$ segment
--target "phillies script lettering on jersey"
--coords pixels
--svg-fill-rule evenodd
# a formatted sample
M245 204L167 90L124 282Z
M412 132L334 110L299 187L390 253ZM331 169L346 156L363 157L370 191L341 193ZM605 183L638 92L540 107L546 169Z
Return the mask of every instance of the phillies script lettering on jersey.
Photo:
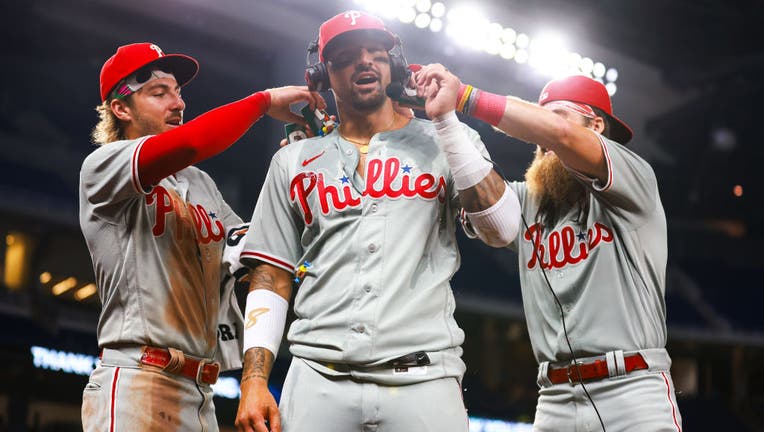
M355 194L347 178L341 179L343 184L340 191L336 185L325 183L323 173L307 172L301 172L292 179L290 186L290 197L293 201L298 199L304 215L305 224L310 225L313 219L313 214L308 203L308 198L314 190L318 195L321 212L325 215L329 214L331 208L341 211L348 207L353 208L361 205L361 196L368 196L375 199L384 197L393 198L403 197L408 198L420 197L429 200L437 198L440 202L444 202L445 198L446 181L443 175L436 179L434 175L427 173L422 173L413 178L410 174L412 168L407 165L402 167L399 158L389 158L384 161L380 159L371 159L368 163L365 189L359 197ZM400 185L397 190L392 184L400 178Z
M147 205L151 205L155 203L156 214L156 218L154 226L152 230L154 236L159 236L164 235L167 215L171 213L175 213L178 224L192 222L196 231L197 237L202 244L206 244L213 241L217 242L224 238L225 232L223 225L220 220L215 220L213 230L213 223L210 217L214 217L214 213L210 213L200 204L196 205L182 201L176 194L172 194L161 186L155 186L150 194L146 195L146 201ZM179 228L176 232L179 237L182 235L183 230Z
M546 242L542 242L543 225L539 223L532 224L524 234L524 239L533 243L534 251L527 265L528 269L533 269L537 264L537 260L541 259L541 266L545 269L557 269L569 264L575 264L588 258L590 252L602 242L609 243L613 241L612 229L596 221L593 226L589 228L586 233L582 231L577 234L571 226L565 226L558 230L553 230L549 235Z

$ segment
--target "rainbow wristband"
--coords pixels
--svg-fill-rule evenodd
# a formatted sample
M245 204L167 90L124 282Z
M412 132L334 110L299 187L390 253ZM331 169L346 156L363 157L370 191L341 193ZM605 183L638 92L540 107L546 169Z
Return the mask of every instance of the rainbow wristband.
M456 110L463 113L465 106L471 95L474 87L470 85L463 86L460 89L460 96L458 99Z

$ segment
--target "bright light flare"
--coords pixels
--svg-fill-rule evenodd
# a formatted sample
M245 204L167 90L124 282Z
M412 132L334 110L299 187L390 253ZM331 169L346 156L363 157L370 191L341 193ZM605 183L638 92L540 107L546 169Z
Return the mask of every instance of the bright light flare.
M536 69L542 74L548 76L560 77L568 74L568 52L561 37L553 34L548 34L533 38L530 44L529 55L529 64Z
M433 18L430 23L429 27L432 32L439 32L442 30L443 24L442 20L438 18Z
M440 2L435 2L432 6L430 10L431 15L436 18L440 18L444 16L445 12L446 9L444 4Z
M482 50L486 47L488 40L488 30L490 27L490 22L482 14L479 10L469 7L456 7L448 12L447 16L448 24L446 28L447 33L457 44L477 50Z
M418 0L414 3L416 4L416 9L420 12L428 12L430 9L432 5L430 0Z
M416 18L414 21L416 27L421 28L425 28L429 26L431 21L431 18L429 14L424 13L420 13Z

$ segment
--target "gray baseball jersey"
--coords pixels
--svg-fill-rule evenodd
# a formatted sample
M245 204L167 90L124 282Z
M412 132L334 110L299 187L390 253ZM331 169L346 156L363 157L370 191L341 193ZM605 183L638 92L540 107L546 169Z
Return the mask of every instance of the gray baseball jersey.
M99 147L84 160L80 175L80 224L90 252L102 307L98 328L99 346L104 347L132 344L176 348L189 355L208 358L215 354L219 307L221 300L221 259L227 229L241 224L241 220L226 203L208 175L195 167L188 167L164 179L148 190L142 190L138 177L137 165L138 153L147 137L135 140L119 141Z
M667 256L666 221L658 190L655 174L649 164L627 148L599 135L608 167L608 178L605 184L576 172L592 193L589 198L590 209L585 224L576 223L578 209L573 209L553 227L544 227L535 221L538 206L529 195L524 181L509 184L518 195L528 228L522 227L512 247L518 251L523 302L532 346L537 360L551 362L570 359L570 355L564 334L559 310L545 282L541 267L545 270L552 287L563 307L570 342L578 356L594 355L616 350L632 351L653 348L664 348L666 341L665 275Z
M370 143L365 180L355 171L360 156L354 145L342 139L336 131L326 136L299 141L282 149L274 156L251 221L252 230L263 235L248 238L241 260L251 266L256 259L292 272L303 264L308 269L296 293L294 308L297 318L288 331L291 353L324 373L343 375L339 369L325 366L337 363L371 369L366 372L355 371L354 376L384 383L419 382L447 376L461 377L465 369L460 357L464 334L453 318L454 300L449 282L458 267L460 258L455 237L458 197L446 159L435 140L436 132L431 122L414 118L402 129L375 134ZM374 370L373 366L416 351L427 351L433 363L431 367L396 375L390 370ZM465 125L469 138L480 151L487 156L485 148L477 133Z

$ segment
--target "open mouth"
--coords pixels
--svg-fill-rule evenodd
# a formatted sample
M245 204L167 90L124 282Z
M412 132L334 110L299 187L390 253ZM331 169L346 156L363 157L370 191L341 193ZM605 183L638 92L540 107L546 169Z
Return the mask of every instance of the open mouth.
M355 82L355 84L360 86L372 84L378 81L377 77L375 75L371 74L362 74Z

